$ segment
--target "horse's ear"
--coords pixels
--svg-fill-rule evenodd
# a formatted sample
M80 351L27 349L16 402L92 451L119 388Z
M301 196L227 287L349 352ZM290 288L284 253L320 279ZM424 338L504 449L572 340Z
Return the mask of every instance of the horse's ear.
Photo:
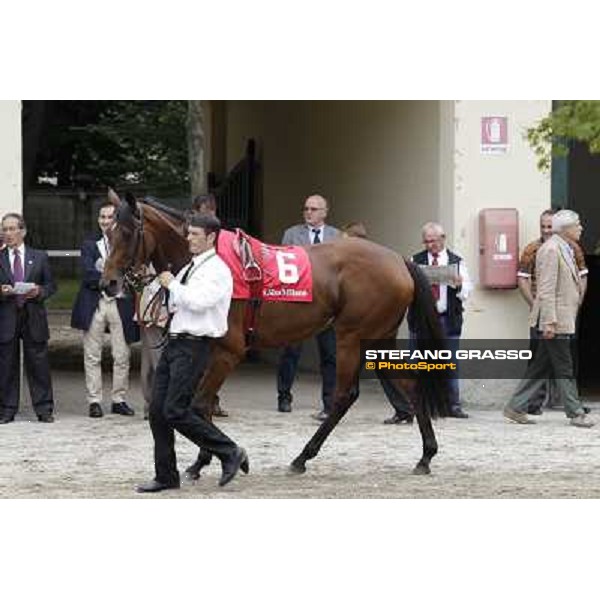
M107 196L107 200L117 208L120 204L121 202L120 198L116 192L115 191L115 190L109 187L108 189Z
M126 192L125 199L127 203L130 207L133 214L137 216L138 212L137 203L135 196L130 191Z

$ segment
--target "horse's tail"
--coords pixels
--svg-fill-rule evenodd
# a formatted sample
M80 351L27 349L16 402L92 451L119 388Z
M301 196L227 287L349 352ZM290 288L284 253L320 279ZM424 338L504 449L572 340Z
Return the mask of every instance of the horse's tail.
M417 264L405 258L405 263L414 282L415 289L413 302L410 307L410 325L417 338L417 347L420 351L427 350L446 350L446 342L444 334L440 325L430 282ZM432 374L425 372L419 373L418 386L419 395L423 400L425 408L432 417L449 415L448 386L448 380L445 369Z

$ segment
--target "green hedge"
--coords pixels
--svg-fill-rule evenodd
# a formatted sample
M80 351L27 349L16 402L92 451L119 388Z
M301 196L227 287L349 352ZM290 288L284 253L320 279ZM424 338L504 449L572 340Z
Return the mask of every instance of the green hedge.
M58 279L56 282L58 289L57 291L46 303L47 308L53 310L70 310L72 307L81 281L74 279Z

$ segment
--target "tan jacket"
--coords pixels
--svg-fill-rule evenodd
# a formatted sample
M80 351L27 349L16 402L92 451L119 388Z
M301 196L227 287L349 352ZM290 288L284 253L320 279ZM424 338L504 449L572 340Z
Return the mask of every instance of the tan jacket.
M537 253L536 264L537 293L530 315L529 325L542 330L545 325L555 324L557 334L574 334L576 317L582 297L582 288L580 275L574 260L568 249L568 245L555 233L550 239L541 246Z

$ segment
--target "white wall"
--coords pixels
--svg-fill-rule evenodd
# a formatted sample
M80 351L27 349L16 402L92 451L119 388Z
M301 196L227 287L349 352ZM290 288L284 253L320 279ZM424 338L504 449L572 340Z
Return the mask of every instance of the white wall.
M21 101L0 101L0 215L13 211L22 213L22 149L21 126Z
M330 223L340 226L351 220L363 220L367 226L371 238L404 254L412 253L420 247L419 224L437 217L440 201L440 103L409 101L384 102L370 101L240 102L227 102L227 160L229 169L242 156L247 138L254 137L258 143L259 159L263 166L263 211L265 240L277 242L286 227L301 221L301 208L306 195L319 192L331 200Z
M478 214L481 209L513 207L518 209L520 222L519 241L520 248L539 235L539 214L550 205L550 176L537 171L535 157L524 137L524 131L551 110L551 101L456 101L455 106L455 148L453 236L451 242L455 250L465 257L472 276L478 282ZM467 308L464 333L465 337L496 339L527 338L527 307L517 291L495 290L482 290L478 286ZM480 129L482 116L508 116L508 152L500 155L485 155L480 152Z
M242 156L247 138L256 137L263 170L264 236L267 241L277 242L286 226L301 220L300 209L305 196L318 191L330 199L332 206L330 222L337 225L353 220L364 220L373 239L406 255L421 249L420 225L429 220L439 220L446 228L449 246L464 257L474 280L478 282L478 211L487 207L515 207L519 210L521 247L537 236L539 213L550 205L550 177L537 171L535 158L523 136L526 129L550 110L551 101L417 101L373 102L338 101L281 102L271 101L251 102L227 102L227 161L229 168ZM527 335L527 309L517 291L488 291L477 288L467 308L464 333L466 337L499 338L519 338ZM508 116L508 148L505 155L483 155L480 146L481 116Z

